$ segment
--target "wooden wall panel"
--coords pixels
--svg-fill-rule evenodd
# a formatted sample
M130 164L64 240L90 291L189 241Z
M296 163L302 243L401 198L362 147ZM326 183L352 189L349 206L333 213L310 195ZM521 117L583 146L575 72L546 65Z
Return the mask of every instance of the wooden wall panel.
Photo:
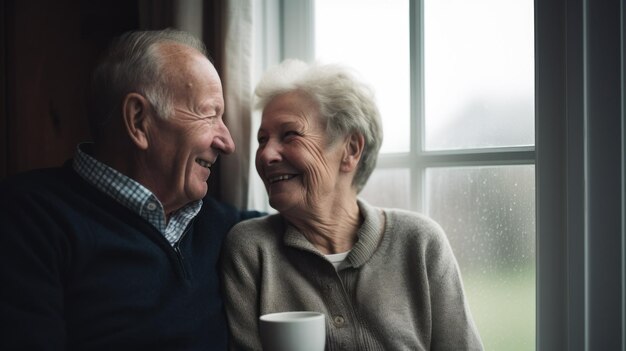
M126 30L137 28L139 24L137 1L111 0L82 1L72 0L6 0L4 29L6 34L6 62L2 66L6 75L6 91L3 95L6 99L5 129L0 131L3 138L5 160L0 159L2 176L9 175L34 168L58 166L73 155L76 143L90 139L86 116L86 94L90 73L98 57L112 37Z
M1 2L0 5L0 179L3 179L7 173L7 155L8 151L7 134L7 123L6 86L7 82L6 77L7 68L6 63L6 48L7 6L7 2Z

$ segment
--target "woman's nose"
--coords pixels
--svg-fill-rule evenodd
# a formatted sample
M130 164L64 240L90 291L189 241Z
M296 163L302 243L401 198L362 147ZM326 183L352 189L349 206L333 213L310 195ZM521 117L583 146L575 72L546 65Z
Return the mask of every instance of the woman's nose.
M257 163L259 160L262 165L268 165L273 163L278 162L282 159L280 147L277 142L275 142L271 139L264 144L259 146L257 150Z

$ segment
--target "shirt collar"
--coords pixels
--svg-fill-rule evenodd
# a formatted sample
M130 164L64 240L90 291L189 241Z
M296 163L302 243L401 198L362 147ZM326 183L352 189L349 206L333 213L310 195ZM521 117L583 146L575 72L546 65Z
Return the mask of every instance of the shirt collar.
M152 192L136 181L94 158L90 154L93 148L93 143L81 143L77 147L73 163L74 170L85 180L121 204L145 219L165 235L169 242L176 242L181 236L189 222L197 215L202 205L202 200L195 201L174 212L167 223L162 204Z

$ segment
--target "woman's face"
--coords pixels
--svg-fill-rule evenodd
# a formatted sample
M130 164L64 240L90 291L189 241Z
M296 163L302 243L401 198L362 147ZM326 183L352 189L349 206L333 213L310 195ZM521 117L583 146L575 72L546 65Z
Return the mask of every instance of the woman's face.
M319 110L315 102L302 92L291 92L275 97L264 109L258 135L259 145L256 154L256 170L264 183L268 193L270 205L281 213L308 211L323 204L337 193L339 169L343 151L342 143L337 142L329 145L324 123L319 116Z

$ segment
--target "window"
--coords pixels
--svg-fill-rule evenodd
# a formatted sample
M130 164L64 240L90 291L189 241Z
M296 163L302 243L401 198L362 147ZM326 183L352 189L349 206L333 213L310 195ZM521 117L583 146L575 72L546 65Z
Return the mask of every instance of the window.
M502 1L496 0L397 0L384 2L372 0L283 1L283 57L344 63L354 68L375 88L383 120L385 139L377 168L361 195L376 206L405 208L426 213L440 223L446 232L460 265L471 309L487 349L535 350L535 260L534 43L533 0Z
M509 214L502 204L502 194L480 203L490 206L473 209L456 221L478 220L484 225L478 214L489 213L491 218L522 218L521 213L529 216L524 226L507 232L521 234L530 240L525 245L528 255L515 251L517 258L508 262L525 262L529 254L535 257L536 267L528 266L524 270L533 274L523 289L510 288L505 296L513 302L521 293L528 302L527 315L514 320L525 330L499 339L486 336L498 329L486 327L484 321L501 318L493 314L481 322L487 348L514 343L505 349L533 349L528 343L514 341L535 339L538 350L568 350L623 349L626 344L626 175L626 114L626 90L625 47L626 8L623 1L603 2L568 2L552 0L491 3L489 10L461 17L475 19L463 29L482 29L487 36L507 36L511 42L527 43L525 51L532 52L532 32L534 27L534 66L516 67L515 71L527 70L529 78L534 75L535 123L512 128L526 131L505 143L476 143L456 148L425 141L428 119L425 97L428 89L428 15L448 6L469 11L463 1L405 0L399 5L393 0L384 2L386 6L408 6L408 13L396 19L409 25L409 58L410 110L409 151L398 151L387 145L376 172L368 183L369 189L386 188L376 200L364 192L375 204L407 208L430 213L433 217L445 215L449 206L465 206L485 187L493 194L514 190L508 197ZM261 43L260 71L286 57L315 58L315 0L261 0L257 15L262 24L257 30ZM503 4L518 6L519 17L496 22ZM364 0L340 21L342 30L352 26L360 7L373 4ZM528 23L526 29L495 33L498 24ZM437 218L448 230L448 234L470 226ZM390 54L386 52L376 71L389 71ZM478 320L482 306L470 291L471 305ZM369 25L387 33L399 23L387 28L377 19ZM499 110L501 106L474 104L474 112L486 108ZM520 326L503 319L499 324L515 331ZM452 54L463 57L480 47L463 41L473 50ZM371 40L369 53L376 53L381 43ZM472 249L454 247L459 259ZM488 291L476 290L480 300L489 301ZM467 289L476 283L464 272ZM478 8L485 8L487 2L470 0ZM499 138L492 124L483 129ZM489 225L491 238L502 229ZM255 194L249 204L263 204L267 201L256 202ZM534 312L536 328L528 321ZM474 267L475 263L461 263L461 267ZM503 47L500 58L512 49ZM355 50L351 40L344 47ZM449 182L463 180L454 187ZM536 299L534 303L531 290L535 290ZM505 262L502 268L515 266ZM337 0L336 10L343 1ZM387 89L376 84L377 90ZM487 250L486 243L478 248ZM503 286L497 279L493 284ZM326 26L338 24L322 22Z

